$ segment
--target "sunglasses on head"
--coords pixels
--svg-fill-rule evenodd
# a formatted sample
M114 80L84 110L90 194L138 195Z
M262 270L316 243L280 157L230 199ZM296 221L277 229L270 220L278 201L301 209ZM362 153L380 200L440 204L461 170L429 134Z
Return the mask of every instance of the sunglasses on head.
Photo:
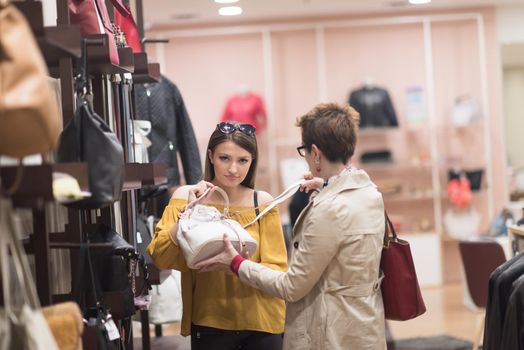
M237 130L247 135L252 136L256 133L256 129L253 125L245 123L220 122L222 123L217 124L217 128L224 134L230 134L236 131Z

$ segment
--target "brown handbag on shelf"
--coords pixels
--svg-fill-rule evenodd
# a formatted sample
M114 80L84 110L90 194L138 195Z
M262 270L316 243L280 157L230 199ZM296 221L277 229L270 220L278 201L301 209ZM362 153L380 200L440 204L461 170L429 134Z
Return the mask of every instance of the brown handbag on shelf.
M60 350L82 350L82 340L81 340L84 328L82 313L78 305L74 302L65 302L41 308L41 309L51 331Z
M386 225L384 237L384 242L380 266L384 276L381 287L385 313L385 318L390 320L403 321L414 318L424 313L426 309L419 286L417 277L409 244L407 241L398 238L396 231L387 214L385 212Z
M8 4L5 0L0 0L0 146L0 154L19 158L30 154L43 153L53 150L58 142L60 117L56 100L52 94L47 79L47 70L44 60L26 20L16 7Z

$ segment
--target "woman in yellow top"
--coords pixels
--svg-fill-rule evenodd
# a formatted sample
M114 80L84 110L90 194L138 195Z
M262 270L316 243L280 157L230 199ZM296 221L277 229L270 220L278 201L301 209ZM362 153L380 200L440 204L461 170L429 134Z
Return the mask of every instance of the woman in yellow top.
M193 350L208 349L235 349L264 350L281 349L285 317L285 306L284 301L242 283L232 274L220 271L208 272L199 272L189 269L176 240L177 220L188 200L200 195L208 187L218 186L225 190L230 200L230 215L242 225L255 220L257 203L266 203L273 199L268 193L254 190L258 153L254 127L249 124L224 122L217 125L209 140L205 165L205 180L194 186L182 186L175 191L158 224L152 241L148 247L148 251L159 268L180 270L182 278L183 315L181 333L185 336L191 334L191 345ZM258 248L250 258L274 270L283 271L287 270L287 254L278 210L274 208L246 230L258 241ZM215 206L219 211L223 210L223 198L217 193L212 193L207 200L207 204Z

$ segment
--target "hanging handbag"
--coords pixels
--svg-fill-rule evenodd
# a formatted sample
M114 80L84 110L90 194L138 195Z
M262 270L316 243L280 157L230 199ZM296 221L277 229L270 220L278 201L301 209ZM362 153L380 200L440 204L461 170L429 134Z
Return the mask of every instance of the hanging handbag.
M382 294L385 314L385 318L390 320L403 321L414 318L424 313L426 309L420 289L410 249L409 242L398 238L394 226L385 212L386 225L380 267L384 274L384 278L381 285Z
M228 196L224 190L218 187L214 187L222 196L224 200L224 209L223 213L219 212L215 207L198 204L206 197L210 190L206 190L202 196L187 205L178 222L177 239L179 245L185 258L188 267L194 269L197 263L217 255L224 250L223 235L227 234L234 248L241 254L247 253L252 254L256 251L258 244L245 228L256 222L274 207L287 199L293 195L304 181L300 181L287 189L277 197L252 221L242 227L237 221L228 218L229 202Z
M119 63L119 57L113 30L106 6L104 0L67 0L70 15L71 23L79 25L82 36L84 35L107 34L110 59L113 64L118 65ZM127 9L123 6L119 0L111 0L117 10L126 13Z
M127 317L135 314L135 295L142 294L135 291L135 267L143 262L133 246L128 243L122 236L112 229L104 225L99 225L93 235L89 235L91 243L111 243L111 248L102 248L91 251L93 259L93 268L95 269L102 292L118 292L122 303L119 316Z
M81 68L81 75L78 82L77 92L78 98L76 111L74 116L61 133L57 156L58 162L86 162L88 166L88 180L91 197L64 204L69 207L83 209L97 209L108 205L120 199L124 178L124 159L123 148L117 137L110 129L101 117L96 114L89 106L86 96L87 86L87 79L86 40L83 38Z
M14 218L10 202L0 196L0 272L4 305L0 309L0 350L22 349L27 350L59 350L41 310L33 279L26 256L23 251ZM15 276L16 286L12 286L13 279L11 273ZM15 302L15 299L22 299L22 304ZM11 268L10 260L15 267Z
M83 305L83 298L86 296L92 296L92 301L94 306L85 307L83 311L83 317L86 321L83 338L82 339L84 349L111 350L115 350L119 349L120 334L113 320L111 315L104 305L102 299L102 290L98 279L97 272L93 265L93 260L91 255L89 239L86 243L81 244L78 263L77 280L74 287L73 294L78 304ZM93 305L93 304L88 302L86 297L86 304Z
M140 42L137 26L135 22L128 4L124 4L125 7L129 15L125 16L121 11L115 12L115 24L124 32L126 40L128 46L131 47L134 53L138 53L142 52L142 48Z
M0 0L0 135L0 155L6 155L19 158L30 154L43 153L53 150L58 140L60 116L57 103L53 95L47 80L47 69L41 53L25 18L14 5L6 4L5 0Z

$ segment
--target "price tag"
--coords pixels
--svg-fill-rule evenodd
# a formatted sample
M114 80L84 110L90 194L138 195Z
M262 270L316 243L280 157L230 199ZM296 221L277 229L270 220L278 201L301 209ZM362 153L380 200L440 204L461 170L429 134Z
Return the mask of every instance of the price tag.
M106 329L108 336L109 340L112 341L120 338L120 335L115 323L114 322L110 314L108 314L106 321L104 324L104 326Z

